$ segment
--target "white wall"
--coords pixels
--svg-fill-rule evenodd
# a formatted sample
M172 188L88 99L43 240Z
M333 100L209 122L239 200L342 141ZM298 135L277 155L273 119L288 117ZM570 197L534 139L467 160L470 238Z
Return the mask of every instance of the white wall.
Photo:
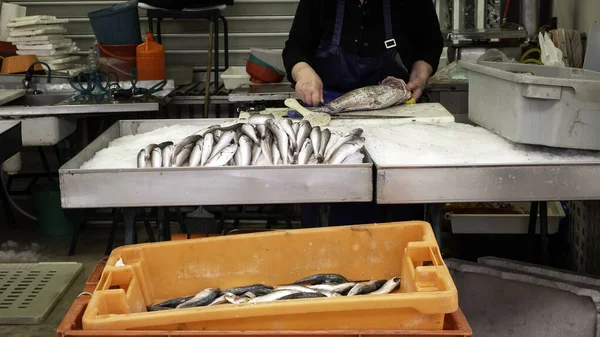
M572 28L589 34L592 24L596 23L600 23L600 0L554 0L554 15L558 17L560 28Z

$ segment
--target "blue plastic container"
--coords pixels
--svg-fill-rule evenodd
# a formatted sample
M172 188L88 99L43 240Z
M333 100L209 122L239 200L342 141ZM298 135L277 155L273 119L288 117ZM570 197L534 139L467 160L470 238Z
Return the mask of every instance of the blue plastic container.
M88 13L88 16L95 35L98 42L105 45L141 44L142 42L139 17L138 13L137 2L127 2L129 3L118 4L108 8Z

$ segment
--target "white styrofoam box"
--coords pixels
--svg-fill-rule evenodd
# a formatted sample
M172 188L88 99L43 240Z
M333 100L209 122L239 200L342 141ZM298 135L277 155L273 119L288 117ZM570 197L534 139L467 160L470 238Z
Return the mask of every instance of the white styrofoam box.
M529 214L456 214L448 213L447 216L451 220L452 232L456 234L528 234ZM555 234L558 230L560 220L566 216L559 202L548 202L548 234ZM512 203L518 208L529 210L531 203ZM538 214L536 226L536 232L540 233L540 218Z
M474 122L514 142L565 148L600 150L600 73L583 69L551 67L526 64L486 62L475 63L459 61L459 65L466 70L469 80L469 119Z
M247 74L245 66L230 66L226 71L220 74L220 78L223 80L225 88L228 90L233 90L244 84L250 84L250 75Z
M75 131L77 126L76 121L69 119L54 117L41 117L37 118L30 118L22 119L22 140L23 146L52 146L57 144Z

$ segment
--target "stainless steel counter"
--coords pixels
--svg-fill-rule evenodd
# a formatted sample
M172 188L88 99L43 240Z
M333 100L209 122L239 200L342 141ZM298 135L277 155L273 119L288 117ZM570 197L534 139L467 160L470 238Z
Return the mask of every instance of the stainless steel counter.
M211 125L224 123L231 120L192 119L194 120L154 120L120 121L111 127L59 170L62 205L65 208L120 207L259 204L350 202L362 202L371 201L373 197L372 166L370 162L354 165L326 165L239 167L210 168L206 167L189 168L139 169L124 169L88 170L79 168L102 149L106 148L111 140L127 135L136 135L140 129L146 132L162 127L174 125L198 125L199 129Z

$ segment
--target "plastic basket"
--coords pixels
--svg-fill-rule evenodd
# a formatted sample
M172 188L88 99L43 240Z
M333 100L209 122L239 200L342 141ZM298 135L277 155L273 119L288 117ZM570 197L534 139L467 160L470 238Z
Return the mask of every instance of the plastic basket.
M240 331L397 330L443 330L445 315L458 310L457 290L442 259L430 225L424 222L397 223L283 231L136 245L118 248L112 252L82 320L84 330L183 330ZM146 312L146 307L169 298L189 296L209 287L225 288L259 283L276 285L289 283L297 279L317 273L338 273L355 280L387 279L398 275L402 277L401 288L392 294L274 302L270 303L216 306L155 312ZM120 258L126 266L114 267Z
M118 4L108 8L88 13L91 25L98 42L107 45L118 45L135 44L137 45L142 43L137 1L130 3L126 3Z

